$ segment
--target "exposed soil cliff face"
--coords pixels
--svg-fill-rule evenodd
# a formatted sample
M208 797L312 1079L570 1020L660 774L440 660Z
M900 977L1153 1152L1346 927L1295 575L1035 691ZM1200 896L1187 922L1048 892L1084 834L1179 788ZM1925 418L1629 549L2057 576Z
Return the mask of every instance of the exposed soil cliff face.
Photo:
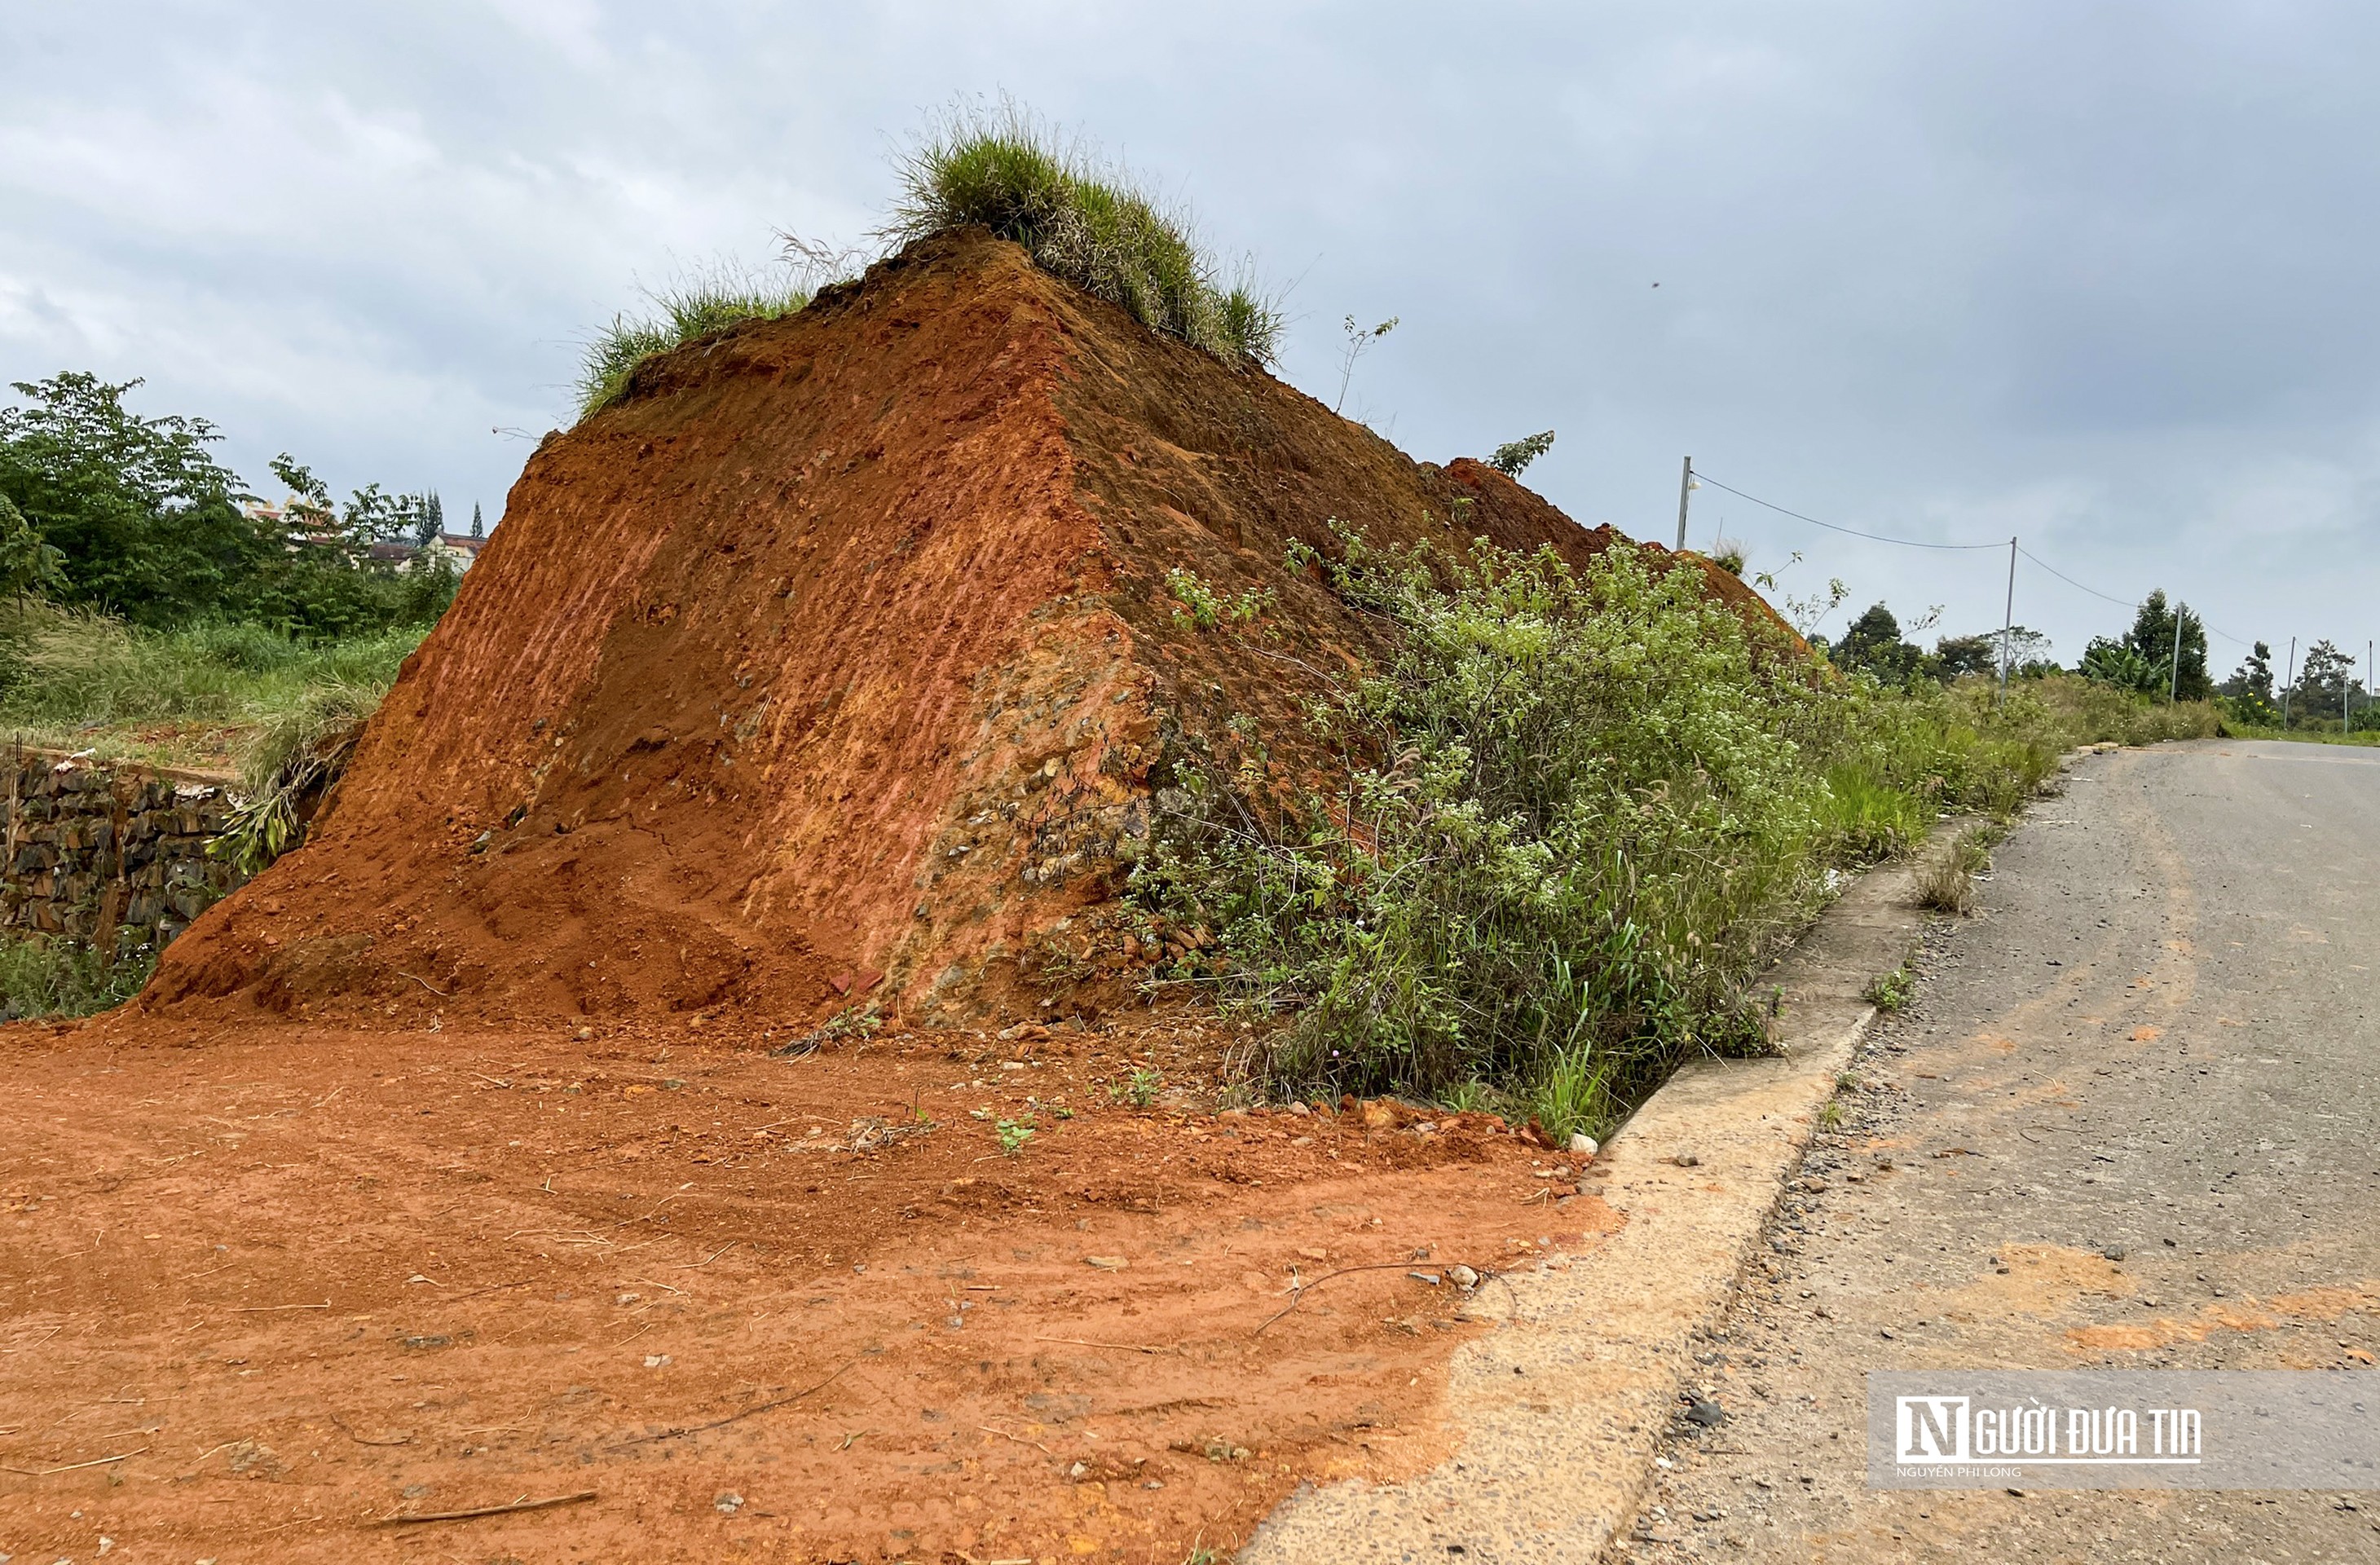
M748 323L646 365L627 399L539 448L510 497L504 524L373 722L315 838L204 917L170 952L146 1003L573 1016L758 1005L798 1022L865 994L923 1013L978 1014L1015 1002L1016 959L1113 891L1118 849L1145 832L1149 774L1171 734L1210 730L1236 712L1287 732L1318 675L1373 650L1378 631L1283 561L1291 539L1323 544L1334 516L1389 544L1476 536L1585 559L1611 541L1478 463L1425 466L1276 380L1224 366L1035 270L1020 249L976 233L926 242L783 321ZM1166 576L1194 570L1225 598L1272 591L1269 638L1202 633L1181 618Z

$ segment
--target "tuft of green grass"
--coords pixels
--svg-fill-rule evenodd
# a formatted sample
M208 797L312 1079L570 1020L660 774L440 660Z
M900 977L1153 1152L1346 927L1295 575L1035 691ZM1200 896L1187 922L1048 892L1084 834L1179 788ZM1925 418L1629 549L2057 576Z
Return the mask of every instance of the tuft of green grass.
M1920 906L1962 916L1973 912L1975 894L1975 876L1990 867L1988 845L1973 831L1962 835L1948 851L1935 857L1922 867L1917 878L1916 895Z
M1281 312L1245 278L1225 283L1196 242L1185 213L1163 209L1121 168L1107 165L1012 103L997 109L962 105L949 112L898 164L902 190L882 237L898 246L962 226L980 225L1024 247L1039 267L1124 309L1144 324L1230 361L1269 365L1276 356L1282 322Z
M244 875L252 876L303 840L307 828L340 779L369 720L385 696L391 681L359 683L334 680L308 688L297 701L267 716L243 758L240 792L244 798L220 835L208 844L208 855L229 861Z
M1932 813L1922 795L1887 782L1869 767L1848 761L1826 769L1828 791L1822 805L1822 821L1840 856L1848 863L1865 863L1908 852L1925 838Z
M88 942L42 935L0 935L0 1020L88 1015L121 1003L138 993L154 969L156 953L150 946L127 944L111 961L103 961L101 951Z
M805 309L816 293L809 277L774 279L722 262L645 294L651 310L642 314L616 313L610 323L595 332L585 346L575 391L582 419L626 396L637 369L651 358L749 321L781 319Z

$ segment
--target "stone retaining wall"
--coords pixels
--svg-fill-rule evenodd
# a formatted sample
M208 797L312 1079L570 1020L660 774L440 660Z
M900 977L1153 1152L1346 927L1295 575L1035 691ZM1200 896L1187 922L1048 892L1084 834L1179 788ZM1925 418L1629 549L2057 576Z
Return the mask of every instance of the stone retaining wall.
M161 949L242 880L229 865L206 857L206 843L224 829L236 802L224 783L172 775L133 764L14 752L6 755L6 800L0 824L0 931L70 937L113 949L128 938Z

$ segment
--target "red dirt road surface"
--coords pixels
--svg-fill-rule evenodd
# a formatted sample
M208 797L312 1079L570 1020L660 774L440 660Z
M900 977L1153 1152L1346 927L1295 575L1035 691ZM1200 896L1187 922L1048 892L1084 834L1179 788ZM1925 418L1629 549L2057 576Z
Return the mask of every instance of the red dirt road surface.
M113 1025L8 1030L9 1092L0 1110L0 1551L22 1559L129 1560L1123 1559L1176 1565L1199 1546L1228 1550L1301 1481L1413 1473L1445 1454L1433 1411L1447 1354L1468 1332L1448 1268L1493 1272L1591 1244L1612 1219L1598 1201L1567 1195L1569 1164L1480 1116L1424 1121L1390 1103L1312 1115L1199 1112L1223 1040L1216 1023L1184 1017L1124 1035L1076 1029L891 1035L785 1060L702 1030L379 1033ZM586 1495L566 1504L436 1523L395 1520ZM1000 1121L1033 1134L1004 1153Z

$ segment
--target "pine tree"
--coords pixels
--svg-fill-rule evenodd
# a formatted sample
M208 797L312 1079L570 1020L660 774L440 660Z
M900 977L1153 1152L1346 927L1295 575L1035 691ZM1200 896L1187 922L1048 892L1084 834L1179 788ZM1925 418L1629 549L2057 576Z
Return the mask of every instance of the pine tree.
M484 538L484 528L480 505L475 500L470 526L469 536L474 540L480 540Z

